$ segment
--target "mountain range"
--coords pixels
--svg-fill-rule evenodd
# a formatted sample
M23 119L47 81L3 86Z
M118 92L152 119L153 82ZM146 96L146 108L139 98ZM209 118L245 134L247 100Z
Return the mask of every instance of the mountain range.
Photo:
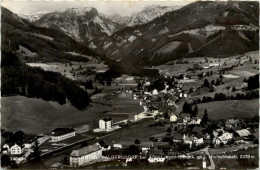
M98 45L103 49L106 55L124 64L141 65L159 65L178 58L202 56L204 57L209 56L219 57L242 53L254 50L258 50L259 30L258 26L259 6L259 2L202 2L198 1L190 4L180 9L165 13L165 14L145 24L139 25L132 27L127 27L117 32L110 36L104 41Z
M139 25L146 23L162 15L166 12L174 10L179 7L163 7L156 5L158 6L149 6L145 8L140 12L132 14L131 17L123 16L123 17L117 14L111 15L107 15L100 13L96 9L92 7L74 8L69 8L64 11L58 11L45 14L38 14L30 16L20 15L24 18L28 20L38 26L48 28L58 29L62 31L76 40L85 44L94 49L97 48L96 44L103 41L114 33L128 26L132 26Z
M222 57L231 55L244 53L249 51L258 50L259 30L258 24L259 20L259 2L230 1L226 2L198 1L182 7L175 6L171 7L153 6L146 7L142 11L133 14L129 17L123 17L119 15L113 15L109 16L98 12L98 10L92 7L78 8L70 8L63 11L59 11L43 14L37 19L32 19L28 23L39 30L44 29L58 30L59 36L63 36L71 40L75 40L87 49L86 51L93 51L98 54L117 61L123 65L138 65L142 66L163 64L178 58L204 56Z

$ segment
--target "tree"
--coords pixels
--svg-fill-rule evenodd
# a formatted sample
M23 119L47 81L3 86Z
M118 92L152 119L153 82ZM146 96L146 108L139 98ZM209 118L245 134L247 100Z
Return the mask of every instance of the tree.
M172 130L169 126L167 129L167 133L170 135L172 132Z
M139 90L141 90L142 86L140 81L138 81L137 88Z
M215 86L215 81L213 79L211 82L212 87L214 84Z
M202 101L202 103L206 103L207 101L207 100L206 96L203 96Z
M136 145L139 145L140 144L140 140L138 139L136 139L135 142Z
M125 152L126 155L139 155L140 153L140 151L138 147L134 145L130 145L129 148L126 149Z
M208 80L206 79L205 78L203 85L205 87L209 87L210 85Z
M186 113L191 113L192 112L192 108L190 104L186 102L185 102L183 106L183 112Z
M207 125L208 119L208 114L206 108L204 111L204 114L201 121L202 126L205 127L206 123Z
M218 86L220 85L220 83L219 79L217 79L215 85Z
M39 161L41 161L41 151L39 149L39 143L37 139L35 142L35 146L33 152L34 150L33 154L34 160L38 162Z
M191 117L196 117L198 113L198 107L199 106L195 105L191 115Z

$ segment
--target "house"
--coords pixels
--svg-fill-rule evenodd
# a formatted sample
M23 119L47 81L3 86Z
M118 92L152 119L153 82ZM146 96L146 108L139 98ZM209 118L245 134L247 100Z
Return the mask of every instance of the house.
M122 145L120 144L114 144L113 147L115 149L122 149Z
M180 119L182 120L183 124L187 124L190 119L190 114L185 113L181 113L183 114L180 114Z
M9 149L11 155L18 155L22 154L22 153L24 149L24 145L19 145L15 143L15 144L10 147L10 151Z
M152 91L152 95L158 95L159 94L157 89L155 89Z
M102 149L100 145L99 144L95 144L93 145L88 146L77 150L73 150L70 155L70 166L73 167L79 167L89 163L92 161L99 159L102 157Z
M153 146L153 142L144 142L143 144L142 142L141 148L142 152L148 152Z
M148 161L149 163L153 163L164 162L166 158L165 159L165 155L163 151L162 150L152 149L148 151Z
M170 121L172 122L176 122L177 120L177 116L173 114L170 116Z
M51 136L52 142L56 142L66 139L70 138L74 136L75 136L75 130L72 128L56 128L56 129L52 131L52 135Z
M216 145L220 145L221 143L226 144L227 144L227 142L233 138L233 134L231 133L226 132L224 133L220 136L216 138L215 143Z
M113 124L112 118L108 117L104 118L100 120L99 121L99 128L102 129L111 129L112 128L112 124Z
M52 169L63 169L63 164L59 162L57 162L53 164L49 167Z
M237 129L236 134L241 137L246 137L250 135L251 135L250 131L246 129L241 129L243 130L238 130Z
M182 134L177 132L178 133L174 133L173 138L173 142L181 142L183 139L183 135Z
M201 134L204 128L197 126L195 126L192 130L193 133L200 133Z
M187 119L187 124L190 125L199 125L201 123L201 119L196 117L191 117L193 118Z
M6 154L10 151L10 148L9 143L8 145L7 143L3 145L2 152Z
M225 127L228 128L234 128L239 126L240 122L238 119L228 119L225 123Z
M203 135L199 134L193 135L195 134L193 134L189 136L186 136L184 133L183 138L183 140L185 144L189 144L191 149L193 143L194 145L195 143L195 147L196 146L200 145L204 143L203 139Z

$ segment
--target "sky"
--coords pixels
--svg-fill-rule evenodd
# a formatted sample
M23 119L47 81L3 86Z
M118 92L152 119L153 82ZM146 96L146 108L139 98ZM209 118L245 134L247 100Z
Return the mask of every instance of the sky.
M105 1L107 0L101 1L95 0L83 1L60 1L62 0L54 1L41 1L43 0L35 1L18 1L2 0L1 5L6 8L17 14L29 15L34 14L41 13L58 11L62 11L68 8L90 7L94 7L95 8L101 13L110 15L114 14L118 14L122 16L129 16L134 12L138 12L140 11L146 6L154 4L164 6L172 6L179 5L183 6L186 5L192 1L184 1L178 0L164 1L166 0L156 1L147 0L139 1L110 1Z

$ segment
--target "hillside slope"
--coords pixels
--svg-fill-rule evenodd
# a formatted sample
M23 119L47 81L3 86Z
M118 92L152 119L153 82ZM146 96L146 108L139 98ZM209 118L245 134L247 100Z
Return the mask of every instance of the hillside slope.
M166 13L162 16L155 19L145 24L132 27L128 27L113 34L106 40L98 45L102 47L106 56L110 57L124 64L141 65L157 65L162 64L177 58L195 56L214 56L218 57L242 53L258 49L258 34L259 30L258 26L259 12L259 2L203 2L199 1L190 4L180 9Z
M85 58L71 55L64 52L74 51L82 54L89 55L95 57L99 56L87 47L81 44L76 41L60 31L53 29L44 28L38 27L32 24L28 21L19 17L19 16L6 9L2 7L2 14L1 18L2 20L1 24L2 44L2 50L10 50L19 53L23 56L28 60L37 61L57 61L61 62L62 60L77 61L86 61L87 59Z

